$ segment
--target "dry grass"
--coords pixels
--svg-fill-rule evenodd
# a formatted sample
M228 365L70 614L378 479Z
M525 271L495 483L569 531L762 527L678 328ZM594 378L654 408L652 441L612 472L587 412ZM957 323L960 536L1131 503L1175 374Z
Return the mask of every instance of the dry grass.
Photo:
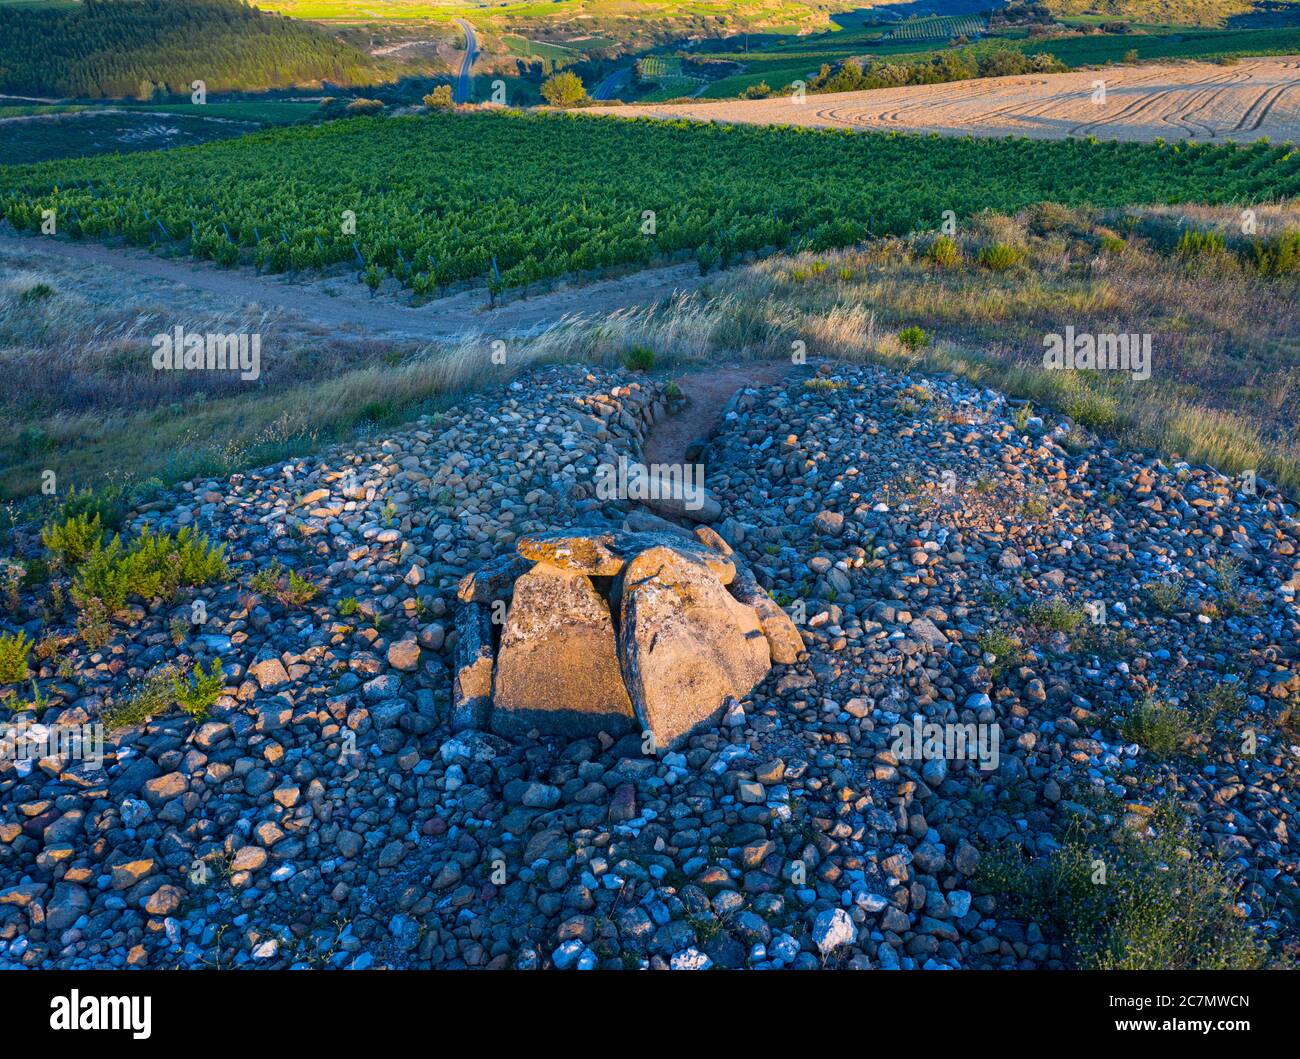
M1239 224L1239 211L1197 209L1184 216L1169 210L1090 216L1084 212L1031 210L1016 218L986 218L958 236L964 262L953 268L939 268L925 256L930 237L885 241L862 249L762 262L723 286L721 296L743 287L750 297L777 308L785 329L807 340L810 355L858 358L956 373L1056 408L1102 434L1213 465L1230 474L1253 468L1293 492L1300 488L1300 440L1294 427L1300 404L1300 279L1265 279L1235 256L1189 262L1171 254L1181 226L1222 227ZM1048 371L1042 367L1043 337L1070 325L1078 332L1152 334L1152 378L1141 382L1124 373ZM994 242L1022 246L1026 261L1010 273L992 274L974 264L979 248ZM1300 227L1300 208L1270 207L1257 211L1261 234ZM897 330L917 324L940 338L930 348L914 353L894 341ZM1128 236L1122 252L1103 248L1117 230Z
M1240 216L1233 210L1149 210L1096 214L1041 206L1016 217L980 217L958 232L959 262L943 268L929 257L930 235L815 255L774 257L721 275L710 289L657 305L571 323L509 346L504 365L493 364L486 338L425 347L278 332L276 319L195 314L185 325L200 331L265 329L280 350L274 370L253 386L200 373L154 373L145 355L163 317L135 305L89 302L61 277L11 272L0 279L0 362L8 384L0 395L0 458L4 496L31 496L45 467L57 469L61 488L121 479L176 481L265 464L356 433L391 427L447 405L457 391L501 382L537 363L568 361L613 364L635 344L654 350L656 365L784 357L802 340L810 357L865 359L901 367L949 371L1062 411L1099 433L1236 472L1250 468L1294 491L1300 490L1300 443L1293 425L1300 408L1300 283L1294 276L1267 281L1234 257L1190 262L1171 253L1181 227L1222 228L1230 238ZM1046 372L1041 365L1043 336L1070 325L1078 331L1153 333L1153 377L1143 383L1120 373ZM1019 247L1025 260L1004 273L977 264L980 249L995 244ZM1300 226L1300 209L1269 206L1258 211L1261 233ZM915 352L896 340L899 329L919 325L935 340ZM53 295L27 295L44 283Z

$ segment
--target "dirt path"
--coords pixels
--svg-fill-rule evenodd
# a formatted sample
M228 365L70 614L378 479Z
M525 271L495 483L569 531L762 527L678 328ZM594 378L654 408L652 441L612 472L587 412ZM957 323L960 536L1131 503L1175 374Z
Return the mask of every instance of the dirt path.
M225 269L186 258L162 258L140 250L18 234L0 227L0 263L38 270L45 259L119 277L123 272L145 280L153 297L182 311L193 309L192 290L200 290L240 308L251 305L279 308L317 326L363 338L394 338L447 341L470 335L528 336L564 321L650 304L679 292L691 291L705 282L694 263L658 268L578 286L558 287L550 292L515 300L493 310L486 307L483 291L467 291L413 309L384 294L372 298L366 288L349 276L299 281L240 269Z
M709 370L683 373L673 379L687 399L685 407L677 414L655 425L644 440L642 460L647 464L662 463L687 464L687 452L693 441L709 437L720 420L727 402L740 389L747 386L769 385L780 381L793 372L793 366L785 361L766 361L735 365Z

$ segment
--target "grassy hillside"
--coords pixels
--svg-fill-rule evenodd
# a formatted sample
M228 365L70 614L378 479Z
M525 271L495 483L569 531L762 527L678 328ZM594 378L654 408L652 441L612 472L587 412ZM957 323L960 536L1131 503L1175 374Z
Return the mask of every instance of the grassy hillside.
M60 6L0 5L0 92L79 98L151 98L159 94L186 94L195 79L205 81L208 91L253 90L330 82L337 84L365 84L384 77L383 67L364 53L329 36L319 28L260 11L237 0L92 0L71 10Z
M1294 336L1300 332L1300 275L1265 276L1249 263L1250 251L1188 255L1177 249L1183 231L1217 230L1228 247L1241 242L1239 208L1075 211L1031 206L1016 218L981 215L959 226L952 253L941 262L931 234L794 258L776 256L714 276L705 292L562 327L511 346L508 372L555 360L616 363L624 351L645 346L663 363L715 365L738 355L789 360L792 341L803 341L811 355L874 360L901 368L953 372L1063 411L1091 429L1216 465L1229 474L1252 467L1293 491L1300 491L1300 386ZM75 262L40 257L40 241L0 241L0 366L10 383L0 396L0 497L37 494L43 468L66 467L78 486L160 477L165 483L274 463L324 444L432 413L461 388L499 383L509 376L484 370L481 338L430 349L415 341L392 347L342 332L309 334L264 306L203 308L186 294L182 319L197 331L258 331L275 357L255 387L214 372L157 372L150 365L146 335L171 325L156 285L125 287ZM1043 370L1042 337L1067 321L1082 331L1155 333L1159 368L1145 383L1128 385L1110 373ZM1260 208L1259 240L1300 229L1300 208ZM1015 246L1020 265L998 272L980 262L991 246ZM919 351L898 341L898 331L919 325L933 340ZM142 328L141 305L154 314Z
M1097 14L1147 23L1198 26L1218 26L1229 17L1250 12L1255 6L1253 0L1047 0L1047 5L1054 14L1065 16Z

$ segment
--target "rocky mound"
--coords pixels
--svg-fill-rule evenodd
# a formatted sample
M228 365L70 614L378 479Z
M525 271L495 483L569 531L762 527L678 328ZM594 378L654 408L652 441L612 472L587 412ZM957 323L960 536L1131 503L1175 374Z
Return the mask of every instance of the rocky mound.
M567 530L521 536L516 551L464 578L458 589L452 728L488 728L505 737L530 734L621 735L637 725L652 747L671 748L702 726L716 724L767 675L771 662L792 663L803 646L798 630L742 567L739 578L731 549L717 534L701 526L693 539L685 534ZM504 614L498 646L494 642L493 613Z
M1300 531L1294 503L1204 469L1124 451L1064 420L1026 417L999 395L959 382L840 364L812 381L743 390L707 451L708 487L727 516L713 526L734 552L727 597L761 616L766 593L794 619L806 650L754 687L723 719L652 755L638 732L508 739L453 716L453 681L520 687L498 644L466 672L453 616L467 574L488 585L501 555L517 557L501 586L554 562L522 541L568 525L675 534L669 571L647 558L647 611L655 580L722 550L595 495L596 468L635 455L668 401L654 379L552 367L386 436L222 480L197 481L135 512L126 530L195 524L226 545L237 579L201 589L208 622L191 626L192 600L128 602L102 648L84 645L68 612L25 586L3 623L60 645L31 661L44 709L26 684L2 689L11 722L69 726L109 718L163 669L223 661L225 686L208 715L194 719L164 700L135 724L108 732L101 769L59 756L17 762L0 754L0 965L38 967L850 967L1038 968L1063 966L1071 956L1049 922L1025 915L984 868L1006 850L1048 859L1071 833L1098 845L1123 832L1145 842L1161 805L1177 802L1189 829L1169 867L1215 858L1237 876L1233 920L1278 951L1296 947L1300 900L1291 830L1300 811L1295 707L1300 701ZM924 753L898 737L919 723L1000 733L997 760ZM614 675L633 700L616 628L590 678L624 717ZM543 569L529 593L559 592L577 613L601 613L580 582ZM256 579L277 560L314 585L315 596L278 592ZM583 574L613 619L624 607L601 574ZM661 543L620 560L627 575Z

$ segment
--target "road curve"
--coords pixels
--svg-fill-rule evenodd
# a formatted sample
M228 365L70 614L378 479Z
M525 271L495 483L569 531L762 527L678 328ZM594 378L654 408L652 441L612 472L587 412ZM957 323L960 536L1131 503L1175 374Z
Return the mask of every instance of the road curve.
M456 84L455 95L455 103L467 103L472 102L472 81L471 70L478 53L476 37L473 26L466 20L457 18L453 21L462 28L466 38L466 52Z
M592 91L592 98L598 100L610 100L616 98L618 92L622 90L631 77L635 67L629 66L618 70L603 79Z

